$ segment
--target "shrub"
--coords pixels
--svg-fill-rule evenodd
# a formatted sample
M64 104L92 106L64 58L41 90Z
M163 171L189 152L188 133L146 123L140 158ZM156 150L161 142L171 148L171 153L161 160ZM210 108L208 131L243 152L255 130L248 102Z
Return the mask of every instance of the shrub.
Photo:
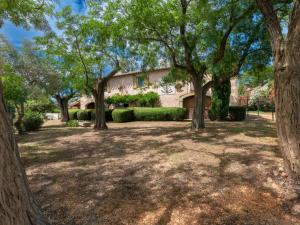
M135 120L140 121L181 121L185 118L186 109L182 108L172 107L167 107L151 108L135 107L137 108L133 108Z
M241 121L246 119L246 107L240 106L230 106L229 109L229 116L230 120L235 121Z
M77 119L80 120L91 120L91 110L78 110L77 115Z
M78 127L79 126L79 122L76 120L70 120L66 122L66 126L69 127Z
M157 102L159 102L160 98L158 94L154 92L149 92L147 93L138 95L137 100L138 105L142 106L143 107L154 107Z
M62 111L58 108L53 108L51 111L51 113L60 113Z
M80 109L69 109L69 119L72 120L78 120L77 114L79 110Z
M114 110L110 109L106 109L105 112L105 118L106 122L114 121L113 120L112 115L112 111ZM91 113L91 120L95 120L95 110L92 110Z
M54 104L49 101L45 102L46 101L37 101L31 100L33 101L28 101L27 104L26 109L29 111L43 113L47 113L52 112L56 108Z
M132 109L115 109L114 111L113 109L112 115L113 121L116 122L122 123L123 122L129 122L134 120L134 114Z
M25 113L23 120L24 127L26 131L32 131L37 130L41 127L43 123L43 118L41 113L29 111Z
M124 104L123 105L133 104L144 107L153 107L159 102L160 98L158 94L154 92L147 92L149 93L142 94L142 93L134 95L124 95L116 94L110 97L106 98L105 102L108 104L120 105Z

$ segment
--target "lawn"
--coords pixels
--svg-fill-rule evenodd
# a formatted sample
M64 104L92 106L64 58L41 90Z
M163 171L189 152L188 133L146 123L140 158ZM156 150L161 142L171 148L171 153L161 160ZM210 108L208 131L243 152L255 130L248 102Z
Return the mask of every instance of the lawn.
M300 220L292 214L293 202L297 197L286 180L282 168L282 160L277 143L275 126L273 121L253 117L245 122L207 122L207 128L201 133L190 132L188 122L134 122L122 124L110 123L107 131L96 132L89 128L67 128L58 124L48 123L40 132L34 132L19 138L21 154L29 179L30 186L43 211L50 219L52 224L85 225L221 225L263 225L300 224Z

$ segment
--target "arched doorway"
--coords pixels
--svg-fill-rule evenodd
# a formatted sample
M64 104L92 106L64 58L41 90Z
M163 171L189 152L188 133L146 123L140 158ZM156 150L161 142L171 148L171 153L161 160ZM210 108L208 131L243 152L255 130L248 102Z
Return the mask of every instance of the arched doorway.
M183 108L186 108L186 119L191 119L193 118L193 114L195 105L195 99L194 95L190 96L189 96L183 99ZM211 98L210 96L206 96L205 101L205 118L208 118L208 111L211 105Z
M92 102L86 105L86 109L95 109L95 104L96 103Z

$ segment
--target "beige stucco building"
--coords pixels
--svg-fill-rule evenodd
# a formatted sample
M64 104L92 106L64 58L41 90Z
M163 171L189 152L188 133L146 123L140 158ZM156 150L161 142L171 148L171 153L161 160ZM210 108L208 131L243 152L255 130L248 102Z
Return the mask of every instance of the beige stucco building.
M170 68L164 68L160 69L157 69L147 73L138 72L118 73L108 81L107 89L105 93L105 97L111 96L115 94L127 94L131 95L140 93L144 93L152 91L158 93L160 97L160 105L164 107L183 107L188 109L187 117L191 118L192 114L194 105L194 92L193 85L190 83L185 84L179 83L172 85L161 85L162 78L168 74ZM237 80L232 78L231 83L231 92L230 105L238 105L239 97L238 95ZM80 100L80 109L94 108L94 100L92 97L82 96ZM207 94L206 103L207 109L210 105L210 99L211 91L209 90Z

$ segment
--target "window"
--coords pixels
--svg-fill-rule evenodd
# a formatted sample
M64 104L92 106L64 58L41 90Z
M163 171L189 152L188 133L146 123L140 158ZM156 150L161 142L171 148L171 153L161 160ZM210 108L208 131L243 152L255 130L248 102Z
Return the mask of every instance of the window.
M137 87L144 87L145 85L145 78L141 76L142 77L137 77Z

